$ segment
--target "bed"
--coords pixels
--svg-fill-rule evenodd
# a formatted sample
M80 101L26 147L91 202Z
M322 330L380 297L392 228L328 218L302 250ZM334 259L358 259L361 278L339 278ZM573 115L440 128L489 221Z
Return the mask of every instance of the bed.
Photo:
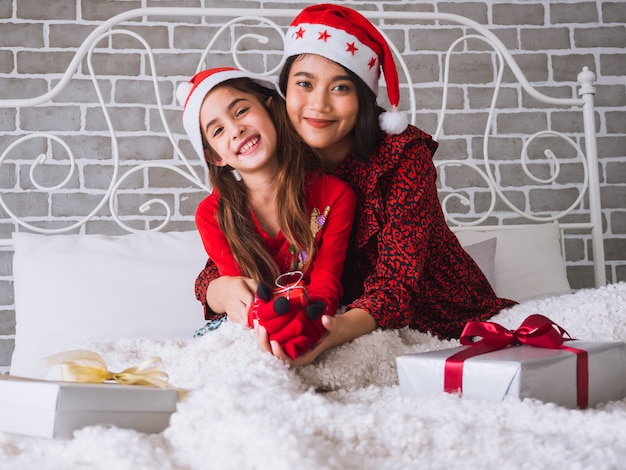
M533 400L508 399L496 404L441 393L420 400L399 394L395 358L399 355L458 346L458 340L444 341L414 330L377 331L327 353L310 366L292 369L270 355L260 353L250 330L228 323L204 336L192 337L204 324L201 307L193 295L193 282L207 259L193 224L194 207L210 190L202 162L196 161L180 125L180 110L175 101L175 86L204 66L234 65L273 75L280 69L282 33L297 10L153 7L126 11L96 25L77 48L64 72L24 81L22 98L0 97L0 109L18 113L22 128L3 133L1 157L4 251L12 251L16 328L10 374L54 379L54 372L43 367L43 356L79 347L100 353L111 370L121 370L152 356L161 357L171 385L189 390L163 433L149 434L114 427L90 426L76 432L72 439L45 439L0 432L0 456L3 468L134 468L185 469L216 468L308 468L353 469L445 468L460 464L482 468L550 468L565 465L575 468L620 468L626 457L626 400L604 403L593 409L573 410ZM541 313L565 328L574 338L626 341L626 284L606 280L594 111L594 72L586 67L559 88L558 99L530 83L512 55L494 33L470 19L452 14L366 11L394 44L402 77L402 105L414 123L442 142L437 155L441 200L450 225L500 294L521 302L493 319L507 328L516 328L529 314ZM452 42L426 58L418 55L410 32L414 27L447 31ZM572 117L572 126L561 133L537 117L562 110ZM582 246L584 256L568 256L568 249ZM571 282L572 276L581 271L592 275ZM481 71L483 82L469 74L472 69Z

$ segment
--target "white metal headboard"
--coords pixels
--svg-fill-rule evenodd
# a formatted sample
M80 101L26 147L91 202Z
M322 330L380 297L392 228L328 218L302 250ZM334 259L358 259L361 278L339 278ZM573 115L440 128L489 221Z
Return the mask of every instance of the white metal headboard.
M442 181L442 203L449 223L455 230L492 228L494 219L499 225L515 217L537 222L558 220L562 230L583 229L590 231L596 286L606 284L597 163L596 133L594 118L594 73L585 67L577 77L579 97L555 98L543 94L531 85L504 44L488 29L470 19L457 15L441 13L367 11L363 14L378 25L385 36L399 24L412 22L460 25L464 32L442 55L442 98L436 129L430 131L437 140L445 140L445 123L451 112L449 108L450 68L457 53L468 52L468 43L477 42L488 45L493 55L493 93L484 129L481 159L454 158L436 161ZM15 213L6 197L17 188L0 190L0 204L10 220L23 229L46 234L74 232L104 213L127 232L165 229L172 217L171 205L162 197L149 198L138 209L143 214L162 208L148 228L127 223L127 217L121 216L117 196L136 176L157 168L172 171L202 193L210 190L202 162L187 159L182 148L186 139L172 116L172 110L176 109L174 85L190 75L190 70L181 71L180 76L159 77L156 55L163 51L154 49L133 27L149 24L164 24L182 17L224 18L222 25L208 41L197 62L196 70L216 65L214 56L220 42L230 42L230 63L240 68L250 68L251 57L262 63L263 69L254 72L277 74L282 66L280 52L286 28L300 10L213 8L142 8L121 13L97 26L81 45L67 69L47 93L24 99L12 99L0 96L0 108L27 108L53 102L81 72L85 63L107 126L111 144L111 179L91 211L60 226L39 223L33 216ZM559 176L561 161L554 150L546 149L543 157L550 168L549 176L536 177L530 167L529 147L542 138L558 138L574 151L577 162L582 166L582 179L575 186L578 194L565 209L533 214L513 203L501 187L490 152L490 140L496 131L495 120L499 93L502 88L504 72L507 67L525 92L538 101L566 109L579 109L583 117L582 135L573 136L547 129L525 135L519 162L526 176L535 184L553 184ZM138 162L130 167L121 163L129 157L120 149L117 125L109 113L110 101L103 96L101 80L93 63L93 55L114 50L111 44L119 37L131 38L141 45L144 66L151 74L155 100L164 132L173 148L172 160ZM10 160L23 157L19 150L32 139L45 139L48 150L31 162L29 177L34 190L51 194L63 191L75 175L78 159L73 152L67 133L29 132L17 131L10 135L15 139L0 153L0 171L4 171ZM445 188L447 169L454 167L468 169L478 175L491 199L487 208L477 212L466 192ZM423 84L415 82L403 51L389 38L401 72L401 95L414 125L421 116L416 93ZM67 160L67 174L63 180L54 184L41 183L37 180L40 168L53 158L51 147L62 150ZM456 213L447 206L469 206L466 213ZM267 48L266 52L249 51L251 43ZM575 221L563 221L572 213L576 214ZM585 151L578 144L584 134ZM583 208L587 218L581 221L579 215ZM162 89L164 83L169 86L165 94ZM223 62L225 54L217 56ZM7 238L2 244L11 244Z

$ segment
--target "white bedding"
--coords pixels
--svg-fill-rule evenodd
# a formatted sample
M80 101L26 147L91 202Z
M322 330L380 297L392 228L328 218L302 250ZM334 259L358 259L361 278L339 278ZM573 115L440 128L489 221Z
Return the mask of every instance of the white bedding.
M626 457L626 400L604 404L593 410L572 410L530 400L509 399L497 404L466 400L442 393L424 400L399 396L394 359L399 354L456 346L456 341L445 342L414 331L378 331L330 352L313 365L294 370L287 369L279 360L259 352L250 330L228 323L218 330L198 339L170 341L127 339L89 343L83 345L102 354L112 371L129 366L153 355L162 356L172 384L193 390L173 414L170 427L160 435L147 435L117 428L89 427L76 432L72 440L51 440L0 433L0 466L4 469L229 469L259 468L283 469L372 469L449 468L459 466L466 468L623 468ZM626 341L626 282L541 300L528 301L498 315L494 320L512 329L533 312L546 315L579 339Z

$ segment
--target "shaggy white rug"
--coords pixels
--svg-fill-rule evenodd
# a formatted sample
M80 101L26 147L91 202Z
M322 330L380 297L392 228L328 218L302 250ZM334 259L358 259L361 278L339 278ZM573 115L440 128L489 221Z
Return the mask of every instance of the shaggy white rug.
M375 332L326 354L316 364L291 371L269 354L260 354L250 330L227 323L218 330L203 337L180 342L160 342L132 339L84 345L102 354L111 370L123 369L154 355L162 357L172 384L193 390L172 415L170 427L160 434L150 435L116 428L90 427L77 431L72 439L43 439L0 432L0 469L109 469L335 469L480 468L576 468L615 469L626 466L626 399L586 410L572 410L531 400L508 399L498 404L463 399L445 394L426 399L400 397L395 366L396 355L457 346L457 341L444 342L425 334L407 330ZM531 313L541 313L565 328L578 339L626 341L626 282L549 299L527 302L502 313L493 320L514 329Z

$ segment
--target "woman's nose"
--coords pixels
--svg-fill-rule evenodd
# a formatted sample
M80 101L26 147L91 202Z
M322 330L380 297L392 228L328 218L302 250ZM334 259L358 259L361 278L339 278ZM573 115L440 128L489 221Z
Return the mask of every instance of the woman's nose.
M318 111L322 111L327 110L329 106L329 102L327 94L323 89L317 88L312 91L309 96L309 104L311 108Z

